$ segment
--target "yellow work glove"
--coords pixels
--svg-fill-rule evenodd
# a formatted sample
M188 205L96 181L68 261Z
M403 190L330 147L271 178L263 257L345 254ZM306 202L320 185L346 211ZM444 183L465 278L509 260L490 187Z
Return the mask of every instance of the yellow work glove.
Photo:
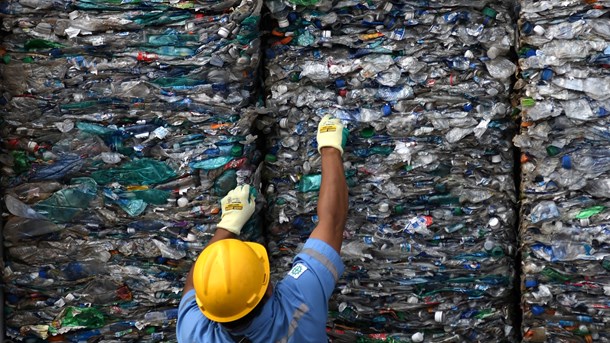
M332 147L338 149L343 155L343 148L345 144L347 137L346 130L344 130L344 127L340 120L330 115L326 115L320 120L318 127L317 136L318 150L320 153L320 149L324 147Z
M239 235L243 226L249 219L254 212L255 208L256 189L247 185L241 185L230 191L221 201L221 208L222 212L221 219L217 226L233 233Z

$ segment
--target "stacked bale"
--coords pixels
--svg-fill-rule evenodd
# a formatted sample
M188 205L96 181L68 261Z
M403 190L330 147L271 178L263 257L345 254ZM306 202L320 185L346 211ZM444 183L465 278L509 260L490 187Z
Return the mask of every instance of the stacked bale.
M176 310L188 268L214 231L220 215L219 200L238 183L260 184L260 156L252 130L256 114L254 107L260 46L259 28L261 1L155 2L75 1L71 2L15 1L4 2L1 9L5 36L2 43L1 88L2 147L1 156L6 223L3 232L6 254L4 274L7 335L14 338L51 339L77 342L92 339L154 341L175 341ZM263 242L261 219L256 215L244 229L243 238Z
M610 106L610 77L608 73L610 50L609 2L583 1L546 1L536 2L522 1L519 17L519 78L515 88L519 91L522 122L521 133L513 141L522 151L522 182L521 186L522 208L520 227L522 258L522 280L523 335L526 342L610 342L608 295L610 291L610 256L608 220L609 175L607 125Z
M509 59L514 35L511 2L430 1L425 3L406 1L323 2L318 3L266 1L275 23L265 48L265 84L267 112L260 120L267 143L264 174L268 203L269 241L273 272L278 278L288 271L291 260L316 225L317 192L320 185L320 160L315 139L317 123L327 113L341 119L351 133L343 157L350 193L350 210L342 252L347 268L330 303L329 335L336 341L374 341L378 340L447 342L478 341L514 341L516 332L511 313L515 235L515 194L511 140L515 126L510 116L510 83L516 67Z

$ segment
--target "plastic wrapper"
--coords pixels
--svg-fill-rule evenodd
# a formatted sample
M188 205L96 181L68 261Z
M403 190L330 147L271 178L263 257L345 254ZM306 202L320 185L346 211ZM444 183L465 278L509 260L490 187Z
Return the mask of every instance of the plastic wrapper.
M515 342L518 329L513 322L516 198L511 139L515 131L510 101L511 81L517 67L510 59L515 32L512 2L422 2L340 1L313 3L265 1L275 21L265 51L265 84L267 112L259 120L267 142L264 176L268 205L269 247L272 257L272 274L282 275L288 271L291 260L316 225L317 192L320 185L320 159L315 142L317 123L326 113L339 117L351 132L343 156L350 197L348 220L341 254L347 268L330 302L329 337L335 342L457 342L474 341Z
M610 102L608 67L610 39L609 3L605 1L547 1L535 2L521 1L519 20L519 77L514 88L518 91L522 122L520 134L514 138L515 145L521 149L521 186L522 210L520 222L522 261L522 274L521 279L524 340L532 342L610 342L608 315L610 310L608 300L610 285L610 249L608 243L608 162L607 153L609 145L606 132Z
M174 341L177 307L190 265L213 234L220 217L220 199L238 184L247 183L260 188L262 154L258 151L253 125L257 116L256 101L260 43L260 1L226 2L84 2L4 1L0 7L2 18L2 41L0 71L1 150L5 260L3 273L6 336L32 342L50 339L77 342L93 340ZM261 216L255 215L242 230L242 239L264 242ZM258 212L265 200L259 196Z

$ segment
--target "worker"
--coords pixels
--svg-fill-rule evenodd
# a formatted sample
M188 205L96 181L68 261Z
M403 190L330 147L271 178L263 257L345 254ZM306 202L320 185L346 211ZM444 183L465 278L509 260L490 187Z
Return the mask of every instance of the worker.
M238 186L227 194L221 201L222 216L213 237L199 256L188 274L179 308L177 327L178 342L185 343L203 342L210 343L238 342L269 343L277 342L318 343L327 342L326 325L329 299L344 269L340 254L348 207L348 191L344 173L342 157L347 132L339 120L326 115L319 123L317 133L318 150L321 155L322 178L317 206L318 222L302 249L293 260L292 268L283 279L274 285L270 281L270 267L267 251L262 245L237 239L243 226L254 212L255 192L247 185Z

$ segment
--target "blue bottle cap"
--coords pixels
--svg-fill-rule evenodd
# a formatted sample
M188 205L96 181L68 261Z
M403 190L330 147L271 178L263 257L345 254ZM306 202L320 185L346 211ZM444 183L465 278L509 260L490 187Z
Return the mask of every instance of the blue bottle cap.
M537 316L538 315L542 315L545 311L544 307L537 305L533 305L531 308L532 315L533 314Z
M545 81L550 80L553 76L553 72L551 69L547 68L546 68L542 70L541 75L541 79Z
M527 21L522 24L521 29L522 33L529 35L533 30L533 24Z
M39 272L39 277L45 279L49 279L48 274L46 269L40 269Z
M569 155L565 155L562 157L561 164L564 169L571 169L572 167L572 163L571 159Z
M465 105L464 103L463 110L467 112L472 111L473 107L472 103L466 103Z
M323 26L321 20L317 19L316 18L313 22L313 23L317 28L321 29Z
M600 107L598 111L598 115L599 117L603 117L608 115L608 109L607 111L604 107Z
M340 89L341 88L345 88L346 86L346 81L342 79L337 79L336 81L335 79L335 84L336 88Z
M389 116L391 114L392 110L391 105L389 104L385 104L383 107L382 112L383 110L383 115L385 116Z
M536 56L536 50L534 49L528 49L525 54L526 57L531 57Z
M538 284L537 280L533 279L527 279L525 282L525 287L528 288L532 288L537 286Z
M61 57L63 54L63 52L58 48L54 48L50 50L50 55L55 58Z
M297 20L298 18L298 14L295 12L290 12L288 16L287 17L287 18L291 23Z

